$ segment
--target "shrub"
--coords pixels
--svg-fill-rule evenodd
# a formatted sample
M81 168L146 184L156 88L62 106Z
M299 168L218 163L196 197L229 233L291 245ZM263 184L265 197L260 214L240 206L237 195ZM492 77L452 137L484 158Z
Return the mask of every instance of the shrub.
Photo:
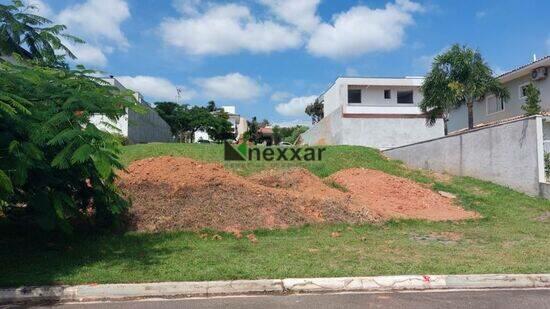
M534 83L529 83L526 87L526 102L521 107L525 112L528 116L540 114L541 113L540 98L540 91L532 84Z
M119 158L119 142L115 136L100 130L89 121L93 114L101 114L114 121L125 114L126 108L133 108L137 105L131 94L110 86L98 79L86 76L91 72L79 67L75 70L56 69L23 63L17 65L0 61L0 210L10 218L26 224L35 224L44 229L71 232L75 222L85 222L97 227L109 224L128 207L128 203L119 193L114 183L116 177L115 170L122 168Z

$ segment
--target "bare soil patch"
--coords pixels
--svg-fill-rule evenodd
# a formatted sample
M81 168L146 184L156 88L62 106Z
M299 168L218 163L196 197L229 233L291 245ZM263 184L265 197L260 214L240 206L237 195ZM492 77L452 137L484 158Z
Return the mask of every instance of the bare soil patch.
M337 190L328 187L319 179L308 178L311 182L295 182L293 176L305 181L309 176L298 171L280 182L285 188L262 185L268 183L258 178L253 181L234 174L224 169L222 164L204 163L181 157L169 157L165 156L137 161L128 166L127 172L120 175L119 186L131 199L133 203L130 213L130 223L134 229L142 231L183 230L197 230L208 228L235 233L242 230L281 228L319 222L343 222L360 223L376 221L367 208L350 207L350 198ZM313 186L325 186L327 196L313 194ZM300 192L304 187L311 195ZM295 190L288 187L294 186Z
M356 169L343 170L324 180L301 168L286 170L267 170L247 178L242 177L224 169L221 164L205 163L182 157L165 156L136 161L131 164L125 173L121 173L118 183L123 192L132 200L133 205L130 211L130 225L138 231L199 230L206 228L225 231L238 235L245 230L283 228L311 223L330 222L362 223L379 221L384 218L412 218L434 220L455 220L478 217L476 213L463 210L441 195L412 181L372 170ZM343 190L327 185L327 182L334 183Z
M432 220L436 221L455 220L459 220L480 217L476 212L465 210L454 204L452 200L445 197L413 181L403 178L387 174L380 171L360 168L341 170L328 178L347 188L352 195L364 202L369 209L385 218L408 218Z

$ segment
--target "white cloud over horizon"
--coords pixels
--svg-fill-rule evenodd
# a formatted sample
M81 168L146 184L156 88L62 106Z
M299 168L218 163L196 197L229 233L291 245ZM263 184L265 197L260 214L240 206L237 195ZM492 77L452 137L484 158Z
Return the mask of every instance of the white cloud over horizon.
M353 57L372 52L393 50L401 46L405 35L405 29L414 23L413 13L421 12L425 9L418 3L407 0L396 0L396 3L389 3L382 9L372 9L363 5L353 7L346 12L334 15L331 23L323 23L313 32L306 49L313 55L335 59L343 57Z
M53 24L62 24L68 27L67 33L74 35L86 41L85 45L70 42L66 39L63 39L63 43L76 55L77 59L71 61L75 63L91 66L96 66L102 68L106 66L108 62L107 55L113 51L115 47L119 49L124 50L129 47L129 43L121 28L121 23L131 17L128 5L125 0L112 0L108 1L96 0L87 0L81 3L69 6L56 13L44 0L25 0L24 4L34 7L34 13L45 17L52 20Z
M184 86L176 85L164 78L158 77L137 75L139 76L116 76L115 78L124 86L129 89L139 92L146 97L150 98L155 101L170 101L175 102L178 88L182 90L180 98L184 101L188 100L194 97L197 94L192 90L190 90Z
M305 116L305 108L310 104L314 102L317 96L305 96L301 97L296 97L285 103L278 104L275 108L278 113L285 116Z
M215 100L225 99L230 100L249 101L260 96L264 90L265 86L260 85L257 81L247 76L237 73L228 73L230 74L205 78L198 78L194 80L194 84L201 88L203 97Z
M107 1L99 0L88 0L80 4L76 4L63 9L58 15L56 19L59 23L66 25L72 31L84 34L86 37L95 41L104 40L114 44L120 48L125 48L129 47L129 43L121 28L121 24L131 16L128 5L125 0L111 0Z
M162 38L166 44L179 48L191 55L224 55L244 51L255 53L266 53L298 47L301 43L301 37L299 32L293 29L269 20L259 20L253 16L249 8L242 5L230 4L214 5L209 7L200 15L184 15L179 18L167 18L160 25L159 30Z
M298 1L294 0L259 0L259 2L267 6L272 11L275 16L285 22L297 27L298 30L306 32L311 32L320 24L321 20L317 13L317 8L321 1L322 0L302 0Z
M167 18L162 21L159 27L160 36L167 45L179 48L187 54L199 56L208 55L227 55L244 51L252 53L268 53L306 47L307 52L316 56L337 59L341 57L357 56L372 52L389 51L397 48L403 44L406 28L414 23L413 14L424 11L424 7L419 3L408 0L397 0L387 3L384 8L370 8L364 5L357 5L344 12L333 15L331 22L323 22L317 11L321 0L255 0L268 9L268 13L259 18L244 4L227 3L221 4L196 0L175 0L174 5L181 16L177 18Z

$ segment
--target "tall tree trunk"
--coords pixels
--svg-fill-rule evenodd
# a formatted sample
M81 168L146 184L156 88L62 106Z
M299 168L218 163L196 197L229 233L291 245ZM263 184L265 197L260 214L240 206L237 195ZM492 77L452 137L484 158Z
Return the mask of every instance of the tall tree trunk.
M473 102L469 102L467 103L468 117L468 129L473 129L474 127L474 123L473 106Z

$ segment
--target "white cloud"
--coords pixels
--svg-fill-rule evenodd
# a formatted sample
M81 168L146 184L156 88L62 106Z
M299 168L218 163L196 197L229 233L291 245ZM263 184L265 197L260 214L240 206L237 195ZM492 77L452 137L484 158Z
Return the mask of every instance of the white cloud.
M288 23L295 26L301 31L310 32L314 30L320 23L320 18L316 13L320 0L302 0L298 1L294 0L260 0L261 3L269 7L275 16Z
M199 9L201 2L201 0L174 0L174 6L179 13L186 15L195 15L199 14Z
M44 1L40 0L26 0L22 2L27 6L32 7L32 13L45 17L49 19L50 18L54 15L52 10Z
M387 51L395 49L401 45L404 38L406 27L415 23L411 14L424 10L420 4L407 0L396 0L396 3L389 3L382 9L372 9L366 6L354 6L349 11L333 16L333 24L323 23L314 31L307 45L308 51L314 55L334 58L359 56L366 53L380 51Z
M263 90L263 87L258 82L247 76L237 73L232 73L227 75L196 79L195 84L202 88L202 96L214 100L223 99L249 101L253 99L259 97Z
M301 116L305 115L305 108L310 104L314 102L317 96L307 96L305 97L299 97L293 98L289 101L285 103L278 104L275 108L278 113L285 116Z
M120 81L122 85L129 89L140 92L144 96L156 101L160 101L164 100L169 101L175 101L177 94L177 87L183 90L180 98L184 101L190 99L194 96L194 92L182 86L177 86L168 80L160 77L146 76L139 76L117 76L116 79Z
M272 101L279 102L284 101L291 98L292 96L292 94L287 92L279 91L278 92L274 92L270 97L271 102Z
M107 64L107 58L104 52L99 48L90 44L74 44L67 42L63 42L71 51L77 58L73 62L78 64L89 65L94 65L100 67L105 67Z
M124 0L88 0L81 4L77 4L66 8L60 12L57 19L59 23L66 25L71 30L84 35L86 39L101 40L106 40L114 43L120 48L125 48L129 46L128 41L121 29L121 23L130 17L130 13L128 5Z
M289 27L268 20L262 21L255 18L247 7L234 4L210 6L202 15L194 16L183 16L178 19L165 19L160 26L160 30L163 40L168 44L180 48L189 54L198 55L221 55L234 53L244 50L254 53L267 53L296 47L301 44L301 36L299 32Z

